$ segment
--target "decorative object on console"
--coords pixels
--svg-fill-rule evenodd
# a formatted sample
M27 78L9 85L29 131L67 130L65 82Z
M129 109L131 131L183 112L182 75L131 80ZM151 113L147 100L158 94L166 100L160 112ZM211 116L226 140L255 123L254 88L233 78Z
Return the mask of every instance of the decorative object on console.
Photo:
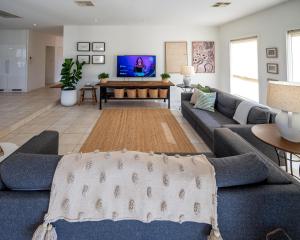
M105 64L105 55L93 55L92 58L92 64Z
M147 95L148 89L139 89L137 90L138 94L138 98L147 98Z
M181 74L184 76L183 81L184 85L186 86L190 86L191 82L191 76L195 74L194 67L192 66L182 66L181 69Z
M267 73L274 74L279 74L279 65L276 63L267 63Z
M269 58L278 58L278 49L274 47L275 48L266 48L266 57Z
M95 52L105 52L105 42L93 42L92 45L92 51Z
M196 74L197 73L214 73L215 71L215 43L212 41L199 41L195 42L192 42L192 65L194 66Z
M158 89L149 89L149 97L152 98L158 98Z
M187 53L187 43L188 42L185 41L181 42L165 42L165 71L169 73L180 73L181 69L181 66L186 65L188 64Z
M281 112L277 114L275 121L280 133L282 137L290 141L295 142L300 142L300 84L293 83L289 82L275 81L268 83L268 91L267 102L270 107L273 107L281 110Z
M136 89L128 89L126 90L127 94L127 97L130 98L136 98Z
M88 55L77 55L77 60L79 63L83 63L84 62L86 64L90 64L90 56Z
M167 73L163 73L159 76L161 76L163 82L169 82L170 80L170 75Z
M90 50L90 42L77 42L77 51L85 52L89 52Z
M75 105L77 101L77 97L76 84L81 80L82 76L82 68L85 63L81 63L77 61L75 62L70 58L66 59L63 64L62 64L61 77L60 83L62 84L61 91L61 104L64 106L71 106Z
M117 89L119 88L115 88L114 91L114 97L117 98L124 98L125 89L123 88Z
M195 104L194 108L197 108L202 110L206 110L212 112L216 111L215 110L214 108L216 99L216 92L207 93L201 92L203 91L198 91L198 98Z
M98 79L99 79L101 83L107 83L109 78L109 74L107 73L103 73L105 72L101 73L98 75Z
M168 98L168 89L159 89L159 97L162 98Z

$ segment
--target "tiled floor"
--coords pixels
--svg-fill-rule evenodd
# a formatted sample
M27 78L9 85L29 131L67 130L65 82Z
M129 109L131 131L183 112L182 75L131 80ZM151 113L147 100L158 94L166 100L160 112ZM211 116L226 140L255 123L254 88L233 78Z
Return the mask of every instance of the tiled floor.
M5 135L9 132L23 125L27 122L33 119L40 114L56 105L59 98L60 89L42 88L28 93L0 93L0 137Z
M87 104L79 106L69 107L65 107L58 105L40 114L40 115L29 121L22 126L12 131L7 135L1 138L0 137L0 142L12 142L21 145L33 136L44 130L55 130L60 133L59 154L65 154L71 152L78 152L81 146L87 138L95 123L101 114L97 105ZM192 143L199 152L206 152L210 151L209 149L202 140L183 117L177 107L172 112L181 125L186 134ZM145 107L149 108L158 107L166 108L166 104L159 101L157 102L150 101L140 102L134 102L131 101L127 102L112 102L105 106L114 108L125 107ZM19 108L23 108L21 104ZM14 111L17 111L16 107Z

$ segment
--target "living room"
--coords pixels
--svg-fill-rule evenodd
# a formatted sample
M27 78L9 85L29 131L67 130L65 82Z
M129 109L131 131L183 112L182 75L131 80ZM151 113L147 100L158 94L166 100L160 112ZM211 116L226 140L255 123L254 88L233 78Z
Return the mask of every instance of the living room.
M0 4L0 230L0 239L149 239L241 239L245 240L266 239L300 239L300 67L300 2L296 0L214 1L127 1L117 2L94 0L73 1L3 0Z

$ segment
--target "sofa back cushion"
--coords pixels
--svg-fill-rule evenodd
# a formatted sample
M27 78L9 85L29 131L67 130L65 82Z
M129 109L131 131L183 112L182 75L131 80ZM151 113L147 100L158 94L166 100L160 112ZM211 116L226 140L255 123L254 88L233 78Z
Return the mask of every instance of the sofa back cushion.
M221 158L214 158L208 159L215 168L217 187L229 187L246 185L258 183L262 182L266 180L269 174L268 169L265 165L255 153L248 153L240 155L232 156Z
M57 155L36 154L24 153L15 153L10 156L3 161L0 167L0 172L2 180L6 187L11 190L21 190L25 191L42 190L50 190L54 173L61 156Z
M224 115L230 118L233 118L235 112L237 107L242 100L228 93L223 92L215 89L212 89L212 90L217 92L217 95L215 105L215 109Z
M271 121L270 120L271 113L269 109L260 107L256 106L258 107L253 107L249 112L247 122L249 124L267 124Z

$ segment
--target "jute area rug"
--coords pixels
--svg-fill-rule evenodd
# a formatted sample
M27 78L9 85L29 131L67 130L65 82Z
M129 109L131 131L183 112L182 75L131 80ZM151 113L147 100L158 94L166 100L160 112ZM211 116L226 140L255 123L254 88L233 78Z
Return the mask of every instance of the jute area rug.
M174 152L191 153L195 153L196 151L170 110L164 109L153 109L131 108L125 109L105 109L102 113L89 136L81 148L80 152L89 152L97 150L102 151L112 151L121 150L125 148L128 150L147 152L163 152L170 153Z

